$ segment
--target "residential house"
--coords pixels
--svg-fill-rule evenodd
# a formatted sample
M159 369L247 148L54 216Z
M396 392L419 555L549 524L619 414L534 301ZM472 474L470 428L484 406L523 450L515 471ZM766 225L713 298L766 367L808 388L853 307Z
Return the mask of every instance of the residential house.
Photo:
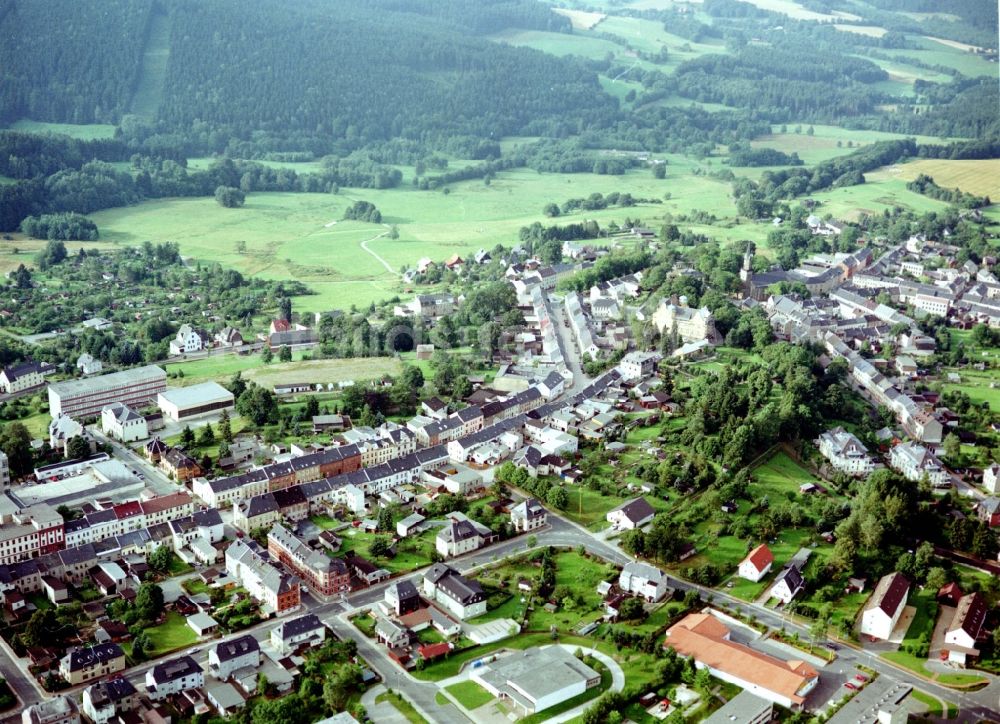
M882 577L865 606L862 614L860 632L872 639L888 640L905 607L910 586L909 581L901 573L895 572Z
M655 511L646 499L640 496L624 503L607 513L606 518L616 530L633 530L641 527L652 521Z
M628 382L638 381L650 377L656 373L658 364L662 358L660 354L653 352L634 351L626 354L622 359L618 366L623 381Z
M1000 464L994 463L983 470L983 485L989 493L994 494L1000 492Z
M976 506L976 513L977 517L980 521L985 523L990 527L995 527L1000 526L1000 497L995 497L991 496L979 501Z
M64 695L42 700L37 703L27 707L21 711L21 724L80 724L81 720L75 698L69 695Z
M6 367L0 371L0 392L7 394L13 394L38 387L44 384L44 377L54 366L29 360L23 363Z
M134 685L127 679L122 676L95 683L85 688L82 695L83 711L93 724L108 724L136 708L139 702L139 695Z
M210 338L207 333L188 324L182 324L178 330L174 338L169 342L169 353L174 356L203 350L206 346L206 342L210 342Z
M477 581L464 577L454 569L442 563L436 563L424 574L423 583L424 595L437 603L450 613L464 620L484 614L487 609L487 601L485 593Z
M788 708L800 708L819 681L819 673L809 664L801 660L785 661L731 640L731 631L721 620L707 613L691 613L668 630L664 645L674 649L680 655L692 658L697 669L706 669L715 677L738 686L746 691Z
M983 628L988 611L986 600L979 591L963 596L959 601L952 619L945 634L943 648L948 654L948 660L962 666L966 665L969 657L978 657L980 653L979 643L983 633Z
M510 512L511 522L516 532L521 533L532 531L544 526L547 521L547 511L536 498L527 498L512 508Z
M820 453L830 462L834 469L855 476L866 476L874 470L875 464L873 459L869 456L865 447L857 437L838 426L820 435L818 443Z
M777 576L770 590L770 596L779 600L784 604L788 604L802 589L804 585L804 580L798 568L794 566L786 566Z
M322 644L326 637L326 627L315 614L307 614L299 617L283 621L271 631L270 639L272 647L282 656L288 655L303 646L312 647Z
M146 418L122 403L112 403L103 409L101 415L103 433L123 443L133 442L148 437L148 430Z
M148 697L154 701L159 701L171 695L194 689L200 689L204 684L204 672L195 659L190 656L181 657L157 664L147 671L145 677L145 684Z
M216 678L223 681L227 679L237 670L246 667L258 668L260 664L260 646L256 638L251 633L237 638L217 644L208 652L209 672Z
M76 365L77 369L84 375L91 375L100 373L103 369L103 364L101 360L95 358L91 355L87 353L83 353L77 358Z
M626 563L620 574L618 584L622 591L632 593L645 599L649 602L655 602L661 600L669 591L667 574L652 565L637 561Z
M751 551L738 566L738 577L754 582L758 582L763 579L771 569L774 561L774 556L766 544L760 544Z
M105 677L123 671L125 667L125 655L121 647L114 643L105 643L83 648L71 649L60 661L59 673L67 683L73 686L95 679Z
M435 541L435 548L442 557L455 557L481 548L493 539L495 535L489 528L456 511L448 514L448 522L437 535Z
M890 465L902 474L906 479L916 482L921 480L926 475L931 484L938 488L950 485L950 474L927 448L915 442L907 442L895 446L890 453Z
M397 536L401 538L407 537L421 530L422 525L426 519L424 516L418 513L413 513L396 523L396 528Z
M376 639L391 649L399 649L409 644L410 638L409 630L404 626L384 617L379 616L376 621L375 630Z
M217 346L226 348L241 347L244 343L244 338L239 330L231 326L227 326L215 334L214 339Z
M174 480L185 483L203 474L200 466L194 459L187 455L183 449L178 447L172 447L160 458L159 467Z
M405 579L387 587L384 594L384 600L388 607L398 616L402 616L417 610L421 607L421 601L419 593L413 582Z

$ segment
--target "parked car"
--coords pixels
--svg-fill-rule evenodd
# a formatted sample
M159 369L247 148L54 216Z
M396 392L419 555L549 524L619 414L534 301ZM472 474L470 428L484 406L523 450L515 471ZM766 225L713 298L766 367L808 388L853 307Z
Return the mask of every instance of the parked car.
M846 688L857 691L859 687L856 685L849 681L844 684Z

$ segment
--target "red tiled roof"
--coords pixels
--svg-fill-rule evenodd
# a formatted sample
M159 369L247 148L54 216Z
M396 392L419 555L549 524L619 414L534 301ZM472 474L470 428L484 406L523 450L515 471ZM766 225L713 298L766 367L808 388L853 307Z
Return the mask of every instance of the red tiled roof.
M420 646L418 650L419 655L426 660L430 660L447 654L451 649L451 645L445 641L438 643Z
M138 501L132 501L113 506L117 519L120 520L142 514L142 507Z
M774 556L766 544L761 544L751 551L743 562L749 562L757 571L761 571L774 561Z

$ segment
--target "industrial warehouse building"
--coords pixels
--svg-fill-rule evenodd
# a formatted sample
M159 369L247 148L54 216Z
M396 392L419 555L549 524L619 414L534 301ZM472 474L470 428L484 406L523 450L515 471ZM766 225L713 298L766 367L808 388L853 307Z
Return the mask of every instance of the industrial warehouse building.
M98 416L105 407L117 401L134 409L140 409L156 399L157 395L166 390L166 372L158 366L149 365L100 376L49 384L48 391L50 413L53 418L66 415L78 420Z
M157 403L164 416L177 421L226 409L232 410L234 406L234 397L232 393L217 383L212 381L185 387L177 388L158 393Z

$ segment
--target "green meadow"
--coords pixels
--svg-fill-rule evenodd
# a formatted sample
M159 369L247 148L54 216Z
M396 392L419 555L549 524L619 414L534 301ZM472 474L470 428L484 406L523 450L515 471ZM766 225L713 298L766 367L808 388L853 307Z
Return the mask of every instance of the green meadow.
M73 124L51 123L22 119L10 125L8 129L29 133L49 133L66 135L83 140L88 140L114 137L116 129L115 125L97 124Z

